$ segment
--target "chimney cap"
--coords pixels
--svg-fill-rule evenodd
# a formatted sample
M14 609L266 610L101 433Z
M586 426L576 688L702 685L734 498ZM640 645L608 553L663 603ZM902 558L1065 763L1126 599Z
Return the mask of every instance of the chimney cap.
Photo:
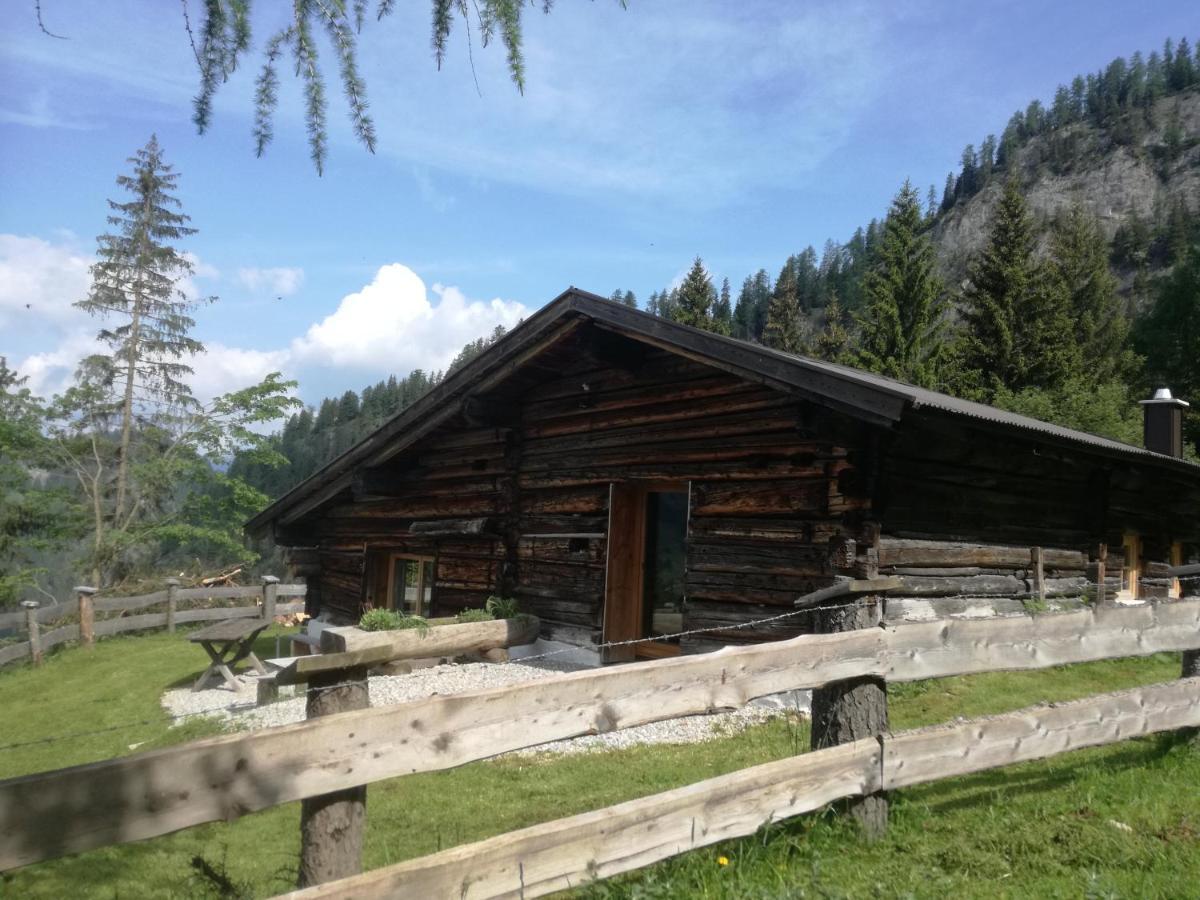
M1169 388L1163 387L1156 390L1152 399L1138 401L1140 405L1163 404L1174 405L1183 408L1190 407L1189 403L1178 398L1174 398Z

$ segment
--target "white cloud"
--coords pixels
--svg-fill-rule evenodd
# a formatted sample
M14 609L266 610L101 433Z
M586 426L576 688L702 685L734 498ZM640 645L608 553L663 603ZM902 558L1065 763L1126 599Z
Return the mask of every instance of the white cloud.
M292 358L298 364L339 366L384 373L406 373L414 368L444 369L466 343L491 332L498 323L510 328L531 311L519 302L496 299L488 301L469 300L456 288L436 284L431 288L437 302L432 302L423 280L405 265L395 263L381 267L370 284L342 299L336 311L308 329L307 333L291 343Z
M71 241L61 244L54 244L37 237L0 233L0 330L11 334L21 330L69 327L85 320L87 316L71 306L85 297L90 283L89 267L93 261L91 255L80 252Z
M304 283L304 270L299 267L279 267L267 268L245 267L238 269L237 278L240 284L254 293L271 293L277 296L288 296L297 292Z
M510 329L532 312L521 303L499 299L472 300L456 287L435 284L430 287L407 266L395 263L380 268L368 285L342 298L332 312L308 327L305 333L275 347L240 347L209 339L204 353L184 361L195 370L189 381L196 396L203 401L260 380L276 370L307 385L330 381L356 388L363 379L405 373L417 368L443 371L466 343L491 333L498 324ZM102 322L72 307L72 303L86 295L92 258L75 249L74 240L54 244L39 238L0 234L0 349L38 395L49 397L66 389L81 358L104 349L95 339ZM216 278L218 271L192 256L197 278ZM200 292L190 280L180 285L193 297ZM298 270L253 270L267 273L292 272L297 280L303 273ZM277 281L271 289L282 290L288 285Z

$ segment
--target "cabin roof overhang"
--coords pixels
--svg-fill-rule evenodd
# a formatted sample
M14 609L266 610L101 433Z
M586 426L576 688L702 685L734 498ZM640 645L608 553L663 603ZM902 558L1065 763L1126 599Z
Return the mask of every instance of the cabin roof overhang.
M473 399L497 387L533 359L587 325L665 350L745 379L790 392L873 425L889 428L911 414L969 420L983 430L1079 450L1118 461L1146 463L1200 480L1200 466L1084 432L1077 431L833 363L814 360L672 322L572 287L358 443L281 497L248 522L245 530L259 536L275 525L293 523L351 487L356 469L382 464L461 413Z

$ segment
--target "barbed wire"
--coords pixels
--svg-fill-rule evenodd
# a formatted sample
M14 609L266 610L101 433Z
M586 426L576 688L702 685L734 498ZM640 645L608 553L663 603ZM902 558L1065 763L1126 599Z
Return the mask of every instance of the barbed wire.
M859 602L795 609L776 615L734 624L684 630L678 632L642 638L603 642L585 647L568 647L534 655L510 658L499 665L521 665L569 653L596 652L611 648L663 642L698 635L741 630L772 623L802 615L870 605L878 601L869 600L864 603ZM268 703L259 704L239 703L202 710L166 715L166 722L171 724L187 720L208 717L221 714L250 713L303 699L307 700L328 691L351 687L369 687L369 680L355 679L328 685L307 686L303 695L279 698ZM8 751L130 730L142 727L163 725L163 718L138 720L101 728L60 734L0 745L0 753Z

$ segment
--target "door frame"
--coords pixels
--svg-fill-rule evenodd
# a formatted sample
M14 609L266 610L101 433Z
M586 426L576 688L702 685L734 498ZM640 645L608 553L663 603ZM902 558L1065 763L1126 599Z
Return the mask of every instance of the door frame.
M685 493L688 498L688 519L690 523L690 481L635 480L610 483L606 549L605 584L602 612L601 638L603 642L643 639L645 566L646 520L647 495L651 493ZM678 655L680 651L677 645L659 641L620 647L605 648L602 652L602 662L627 662L640 658L656 658Z

